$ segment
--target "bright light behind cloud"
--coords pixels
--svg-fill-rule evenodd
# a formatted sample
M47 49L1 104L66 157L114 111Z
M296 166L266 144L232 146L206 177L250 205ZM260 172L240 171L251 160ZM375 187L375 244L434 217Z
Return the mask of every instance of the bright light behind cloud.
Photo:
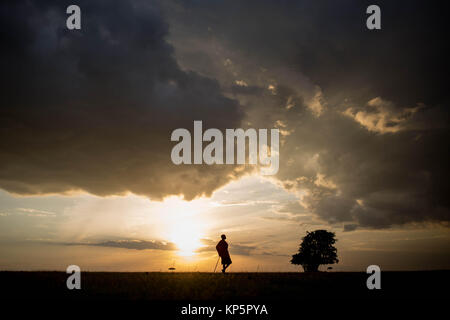
M198 249L202 246L200 239L205 236L205 231L206 222L199 220L199 215L203 212L210 206L209 202L201 199L187 202L178 197L171 197L164 200L161 208L162 212L161 217L163 221L164 235L169 241L175 243L179 250L177 253L182 256L193 256Z
M181 218L178 222L174 224L170 240L175 243L179 250L177 253L182 256L190 256L194 255L196 250L201 246L200 239L200 234L201 234L197 225L191 221L185 218Z

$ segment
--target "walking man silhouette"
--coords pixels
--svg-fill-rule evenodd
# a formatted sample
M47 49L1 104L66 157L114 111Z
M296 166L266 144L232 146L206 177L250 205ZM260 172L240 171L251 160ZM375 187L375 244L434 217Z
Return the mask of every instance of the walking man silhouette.
M228 251L228 244L225 240L226 238L225 234L222 234L221 237L222 241L221 239L216 246L216 249L221 259L221 263L223 267L222 272L223 273L225 273L226 269L229 267L232 262L230 255Z

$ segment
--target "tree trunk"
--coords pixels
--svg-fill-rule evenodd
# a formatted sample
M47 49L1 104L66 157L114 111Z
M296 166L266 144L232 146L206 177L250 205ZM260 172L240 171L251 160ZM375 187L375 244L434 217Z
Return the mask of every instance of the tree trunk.
M313 264L315 265L311 265L312 264L308 265L303 265L304 271L307 272L317 272L318 270L319 265Z

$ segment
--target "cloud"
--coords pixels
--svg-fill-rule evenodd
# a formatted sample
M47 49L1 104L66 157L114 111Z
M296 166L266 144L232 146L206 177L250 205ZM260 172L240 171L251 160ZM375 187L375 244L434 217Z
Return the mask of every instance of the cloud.
M65 9L69 3L49 1L32 2L26 1L1 3L1 28L9 31L1 34L1 40L4 47L1 53L2 73L2 104L0 114L0 187L10 192L27 195L83 191L102 196L132 192L155 199L174 194L190 199L213 191L239 175L232 166L175 166L169 158L173 143L169 141L172 130L182 127L192 130L193 120L203 120L204 126L224 129L239 127L243 112L237 101L224 96L217 81L195 73L181 70L173 55L174 49L166 40L169 27L162 17L158 5L144 1L81 1L77 3L82 10L82 29L78 31L67 30Z
M178 250L177 245L171 242L153 240L149 241L145 240L138 240L134 239L132 240L127 239L123 240L110 240L95 242L80 242L62 243L65 245L73 245L109 247L138 250L161 250L174 251ZM234 243L229 246L230 254L249 256L257 248L254 246ZM204 252L215 252L216 242L210 239L201 239L200 241L204 246L195 251L199 253Z
M342 3L331 0L317 2L299 1L281 4L271 0L242 2L237 0L215 3L204 1L174 1L162 1L175 39L180 41L177 49L191 45L178 54L184 64L190 67L203 64L197 68L204 73L220 73L226 60L230 61L232 81L244 79L248 85L252 85L247 76L262 68L267 74L276 67L285 66L305 75L321 88L325 97L346 98L361 102L380 96L401 106L414 105L419 101L428 104L436 104L445 90L446 74L441 65L445 58L445 45L439 35L448 28L440 17L440 9L420 1L403 0L394 2L382 1L383 29L379 32L371 32L365 27L366 8L372 2L355 0ZM238 60L237 55L248 57L256 65L245 74ZM216 52L226 54L223 60L214 60L207 49L210 42ZM195 58L198 51L202 58Z
M370 131L381 133L394 133L404 129L408 119L414 115L419 109L424 107L422 105L412 108L405 108L401 110L396 110L392 103L384 100L378 97L368 101L366 110L354 110L353 108L349 108L344 111L344 114L352 118Z
M24 212L28 214L30 216L49 217L55 216L55 214L56 213L43 210L41 210L30 208L17 208L18 211Z
M261 255L271 256L282 257L289 257L292 255L279 253L276 252L264 251L259 254Z
M289 134L281 136L280 169L276 177L285 188L299 196L303 207L324 222L355 225L359 228L387 228L398 225L431 221L446 224L450 219L448 152L449 130L445 65L447 60L441 35L448 28L439 17L439 9L418 1L383 2L383 25L387 27L380 32L370 32L365 28L364 13L369 3L354 1L343 3L334 1L277 3L273 1L258 1L258 5L252 2L230 1L223 3L166 1L164 8L171 26L171 43L175 45L177 58L186 69L197 71L217 79L226 92L239 101L246 111L245 121L256 127L273 127L280 122ZM278 215L268 218L296 221L290 215ZM243 79L248 87L237 87L235 81ZM193 59L198 54L208 58ZM232 20L233 24L223 23Z
M331 111L316 119L311 118L296 119L292 117L287 120L288 127L296 127L295 134L286 138L285 148L279 159L291 159L291 165L281 165L278 179L288 181L291 185L291 189L304 192L301 202L309 211L316 214L320 218L331 223L350 222L369 228L382 228L414 222L422 222L427 221L444 222L450 219L448 198L445 194L449 188L443 184L441 177L448 177L448 170L445 163L449 160L448 153L441 143L449 138L448 131L433 127L430 123L422 125L421 129L408 128L388 135L370 131L342 115ZM414 117L414 125L424 120L423 114L434 112L433 108L427 108L418 112ZM291 152L297 148L303 152ZM405 126L409 125L409 120L405 120ZM317 127L325 128L318 132Z
M348 232L355 231L357 229L358 225L354 224L345 224L343 230L344 232Z
M178 250L175 244L168 242L159 241L153 240L154 241L136 240L108 240L108 241L89 243L66 243L66 245L77 245L94 246L109 247L129 249L138 250L146 250L150 249L157 250L170 250L168 251Z
M221 200L223 201L215 202L214 205L218 207L237 206L246 206L265 205L269 205L276 204L277 202L273 200L248 200L244 201L236 200L238 201L226 200Z
M282 124L279 172L275 178L287 189L301 197L301 206L323 221L367 228L384 228L410 223L431 221L441 223L450 221L448 152L449 130L445 42L441 36L448 27L440 16L440 7L426 5L423 1L396 1L383 4L383 29L379 32L369 32L364 26L365 2L307 1L280 4L274 1L225 1L163 1L160 6L143 2L79 2L85 12L82 31L65 30L65 15L59 4L20 2L2 3L1 30L15 30L15 37L2 32L2 104L0 120L0 188L22 194L60 193L81 190L102 196L130 192L158 199L170 194L181 194L190 199L203 194L208 195L240 174L231 166L176 166L171 163L169 137L172 130L181 127L191 128L193 120L201 119L207 127L234 128L243 124L258 128L271 128ZM267 191L257 189L252 200L267 200ZM232 200L234 204L249 201L239 197Z
M304 214L308 212L305 208L305 207L301 205L298 201L291 201L286 203L285 203L279 208L278 208L277 212L284 213L289 213L293 215L300 215Z

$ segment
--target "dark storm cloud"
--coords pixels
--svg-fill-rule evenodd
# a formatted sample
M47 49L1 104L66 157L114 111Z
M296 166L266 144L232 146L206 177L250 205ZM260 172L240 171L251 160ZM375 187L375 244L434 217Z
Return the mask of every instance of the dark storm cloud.
M382 11L382 30L370 31L365 27L366 7L373 2L359 1L264 1L206 1L166 2L165 13L171 23L172 37L179 58L185 67L217 78L246 108L248 121L258 128L279 126L285 131L282 140L278 178L287 189L301 191L303 204L308 211L329 222L371 228L383 228L413 222L433 221L447 223L450 219L448 152L449 129L445 39L448 28L439 5L430 5L423 1L377 1ZM202 66L193 58L197 51L210 56ZM270 90L256 90L252 88L267 88L268 84L274 84Z
M209 127L225 128L238 127L243 121L257 128L282 128L279 180L287 189L301 191L304 208L328 222L372 228L383 228L405 223L429 221L446 222L450 220L448 153L449 130L444 48L447 27L440 7L421 1L378 1L382 11L382 31L368 31L365 26L367 1L162 1L164 16L152 2L80 2L83 14L82 31L65 30L65 5L61 2L3 2L1 6L2 80L0 186L9 191L26 194L68 191L78 189L101 195L131 192L157 198L170 194L184 194L188 199L212 191L232 178L232 167L174 166L170 160L169 132L178 127L191 128L193 120L201 119Z
M295 132L286 139L284 159L290 161L289 165L280 166L279 178L288 186L307 192L302 201L307 208L323 219L332 223L355 221L361 226L380 228L411 222L432 221L448 221L450 204L448 198L448 151L444 145L449 138L448 130L440 128L432 128L427 123L428 129L404 129L394 133L372 132L352 119L338 112L329 109L321 116L305 115L298 118L286 117L287 127L295 127ZM414 116L415 123L421 123L428 113L434 113L434 108L426 108ZM293 153L294 148L299 148L301 152Z
M348 0L291 1L255 0L246 1L232 0L228 1L164 1L169 10L168 14L184 25L183 35L206 38L213 37L219 44L215 48L227 47L248 57L256 63L264 63L265 67L285 66L304 74L321 87L330 98L351 98L359 103L380 96L402 106L415 105L418 101L428 104L442 103L442 95L446 92L445 82L447 75L443 64L446 59L445 38L448 27L440 4L431 5L425 1L402 0L398 1L377 1L382 13L382 30L371 31L366 28L366 9L374 1ZM211 59L206 58L201 61L212 68Z
M250 94L255 95L260 95L264 94L264 90L266 89L256 86L246 86L238 85L234 85L232 86L231 87L231 92L236 95L239 94L246 95Z
M4 1L1 5L1 34L2 100L0 114L0 187L8 191L23 194L61 193L76 190L82 190L99 195L120 194L128 192L159 198L172 194L182 194L188 199L211 192L233 178L233 166L174 166L170 158L170 151L174 143L170 143L170 134L175 128L183 127L192 130L193 120L202 120L205 126L218 128L239 127L242 113L237 102L222 95L218 82L191 72L182 72L173 56L173 47L166 42L168 27L154 2L140 1L78 1L82 14L82 30L69 31L66 27L66 9L70 2L60 1Z

